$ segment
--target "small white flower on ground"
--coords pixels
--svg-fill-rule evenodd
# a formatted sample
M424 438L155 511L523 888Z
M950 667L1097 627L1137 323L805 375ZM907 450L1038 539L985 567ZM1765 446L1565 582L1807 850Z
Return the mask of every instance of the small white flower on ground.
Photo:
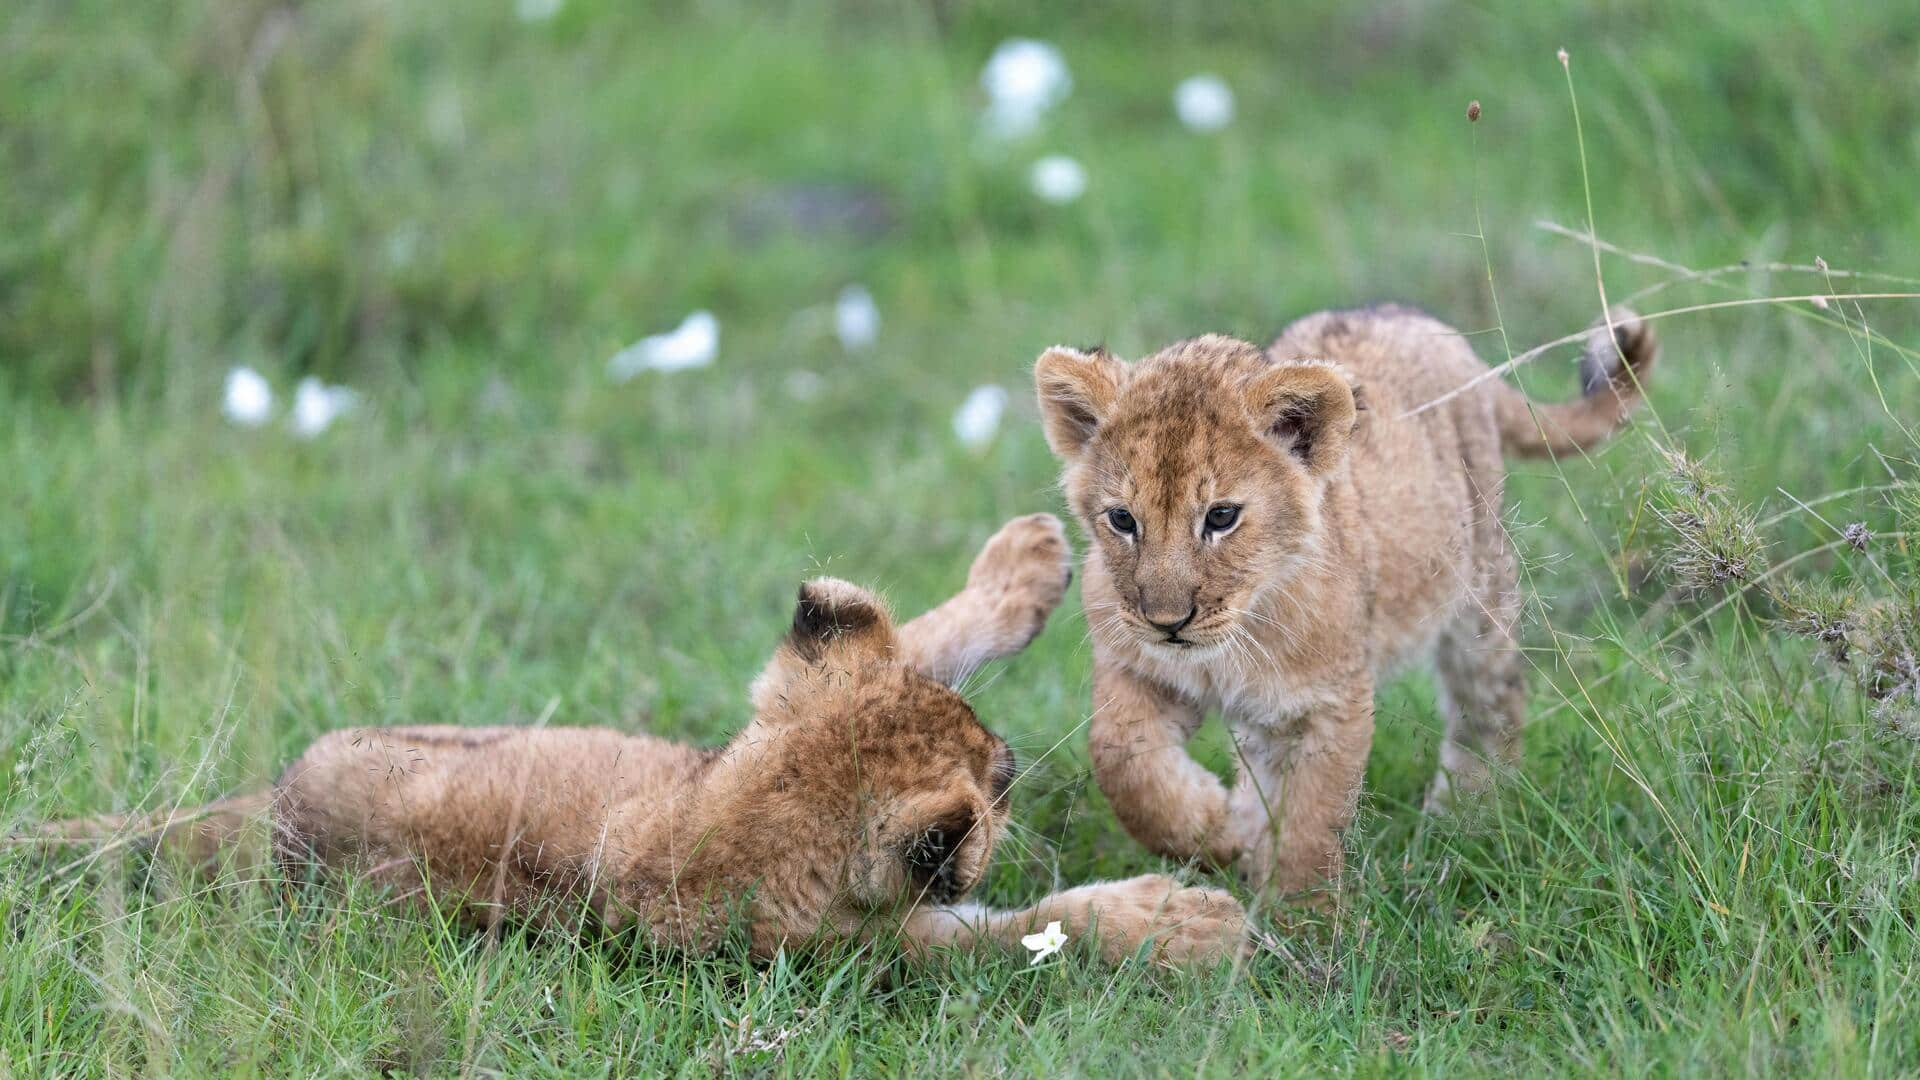
M609 373L614 379L623 381L647 370L670 372L709 365L717 354L719 328L717 319L710 311L698 310L688 315L676 329L667 333L646 337L616 353L607 364Z
M1215 131L1224 128L1233 119L1235 103L1232 91L1220 77L1209 74L1199 74L1186 79L1177 86L1174 96L1176 114L1185 126L1195 131Z
M1051 921L1042 932L1027 935L1022 938L1022 945L1034 953L1030 961L1030 965L1039 963L1060 950L1068 942L1068 936L1064 933L1060 921Z
M246 427L257 427L267 422L272 416L274 395L271 386L265 378L250 367L240 366L232 369L226 377L222 410L230 421Z
M1055 46L1035 40L1015 38L1003 42L990 57L981 74L980 82L990 101L985 120L988 132L1001 137L1016 138L1028 134L1037 128L1044 113L1065 98L1071 91L1072 81L1064 60Z
M1051 155L1041 159L1032 166L1029 178L1032 189L1037 196L1050 203L1065 204L1077 200L1084 192L1087 186L1086 170L1075 159L1062 155Z
M997 431L1008 397L1006 390L998 385L984 385L973 389L953 417L953 428L957 437L968 447L978 449L989 443Z
M290 420L295 434L303 438L313 438L322 433L339 417L352 409L356 401L356 394L345 386L328 386L318 379L310 376L301 380L296 389Z
M516 0L515 11L518 18L523 22L531 23L546 21L556 16L563 6L563 0Z
M843 346L849 350L860 350L871 346L877 338L880 318L876 303L868 290L859 285L849 285L840 292L835 305L834 320L836 333Z

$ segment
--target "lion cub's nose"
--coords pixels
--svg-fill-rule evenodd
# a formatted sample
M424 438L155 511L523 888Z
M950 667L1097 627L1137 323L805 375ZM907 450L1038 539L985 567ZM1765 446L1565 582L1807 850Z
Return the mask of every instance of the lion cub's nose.
M1157 612L1142 611L1142 616L1156 629L1170 637L1174 636L1191 622L1197 612L1197 606L1190 606L1184 615L1172 620L1166 620Z

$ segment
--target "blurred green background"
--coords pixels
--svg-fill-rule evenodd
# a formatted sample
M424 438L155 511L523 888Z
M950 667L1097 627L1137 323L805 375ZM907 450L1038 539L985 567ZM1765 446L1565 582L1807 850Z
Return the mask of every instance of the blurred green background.
M1901 6L1792 2L1453 4L614 3L118 2L14 0L0 16L0 735L4 821L189 802L262 781L321 730L403 721L600 723L714 742L733 729L798 578L821 569L884 587L904 613L939 600L1001 519L1059 503L1026 386L1031 360L1050 343L1102 341L1129 358L1206 330L1264 339L1298 313L1388 299L1417 304L1466 331L1489 361L1580 329L1600 310L1593 250L1536 223L1599 231L1606 290L1648 311L1772 294L1916 291L1912 282L1843 274L1920 275L1920 14ZM742 961L636 963L513 942L496 954L353 897L326 914L222 895L153 900L114 875L54 886L16 859L0 892L11 940L0 984L0 1059L22 1072L651 1071L1229 1072L1506 1070L1898 1073L1916 1068L1914 755L1805 646L1780 640L1744 602L1676 637L1702 606L1663 593L1646 505L1665 448L1688 448L1764 509L1911 477L1920 394L1912 302L1742 307L1667 318L1650 423L1588 462L1517 466L1508 515L1529 566L1537 714L1524 783L1482 823L1428 825L1416 812L1437 726L1423 676L1388 688L1346 914L1270 945L1240 978L1198 982L981 960L904 981L869 957L756 972ZM1016 808L1031 830L986 890L998 902L1094 876L1169 868L1127 841L1085 775L1086 625L1070 608L1028 654L983 680L975 703L1041 769ZM1010 36L1052 43L1073 87L1023 139L983 134L982 64ZM721 325L712 366L611 380L607 359L703 308ZM314 439L289 432L284 412L304 376L350 387L358 405ZM1224 130L1190 131L1173 114L1173 87L1201 71L1224 78L1237 104ZM1821 504L1830 522L1870 521L1898 572L1910 519L1874 489ZM275 387L274 420L251 429L222 418L223 380L245 365ZM1007 414L983 446L956 438L953 412L982 384L1009 390ZM850 284L871 290L882 322L868 349L835 337L834 299ZM1085 195L1056 205L1030 189L1033 163L1055 153L1085 167ZM1832 541L1820 519L1796 514L1768 529L1779 558ZM784 1049L751 1051L723 1021L753 1012L794 1029ZM1573 391L1567 350L1520 372L1540 398ZM1795 571L1886 590L1884 578L1822 551Z

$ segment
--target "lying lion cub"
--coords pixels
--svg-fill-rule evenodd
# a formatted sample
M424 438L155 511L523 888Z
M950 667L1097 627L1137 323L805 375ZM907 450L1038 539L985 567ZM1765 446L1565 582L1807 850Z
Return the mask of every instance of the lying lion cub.
M638 919L658 943L701 952L717 945L735 912L743 916L756 956L816 937L865 939L898 933L912 950L940 944L1016 943L1023 934L1054 920L1078 937L1096 929L1101 956L1117 962L1149 943L1155 959L1202 965L1236 953L1246 934L1243 909L1230 895L1152 875L1073 888L1011 913L954 904L981 880L1006 820L1015 758L951 687L982 663L1024 649L1062 597L1071 571L1061 525L1045 514L1013 520L989 541L971 568L966 588L934 611L897 628L876 595L826 577L802 585L790 632L752 687L753 719L722 749L702 749L604 729L427 726L341 731L321 737L285 771L272 792L221 802L186 820L149 824L162 851L201 864L217 862L253 819L270 814L275 855L290 875L312 868L362 873L414 902L445 905L473 924L490 925L503 917L565 927L594 923L613 929ZM95 819L55 827L66 838L125 830L123 820Z
M1099 785L1132 835L1158 852L1237 866L1248 880L1287 892L1311 889L1337 873L1373 737L1375 680L1405 658L1433 657L1447 726L1428 806L1443 807L1453 790L1484 787L1491 763L1517 760L1527 694L1513 630L1519 605L1515 556L1501 521L1504 453L1539 456L1577 453L1603 440L1633 407L1657 350L1651 330L1624 310L1590 340L1583 363L1585 396L1572 404L1538 405L1488 373L1458 332L1416 311L1387 307L1310 315L1288 327L1268 349L1217 335L1182 342L1130 366L1101 350L1049 349L1034 372L1047 440L1063 462L1066 497L1091 539L1083 594L1096 651L1090 744ZM1207 709L1219 709L1239 746L1239 778L1231 791L1183 750Z

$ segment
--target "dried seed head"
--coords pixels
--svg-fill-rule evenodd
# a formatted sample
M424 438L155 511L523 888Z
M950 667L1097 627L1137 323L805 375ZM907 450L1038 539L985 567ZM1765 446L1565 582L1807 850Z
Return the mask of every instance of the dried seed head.
M1765 547L1758 535L1750 512L1736 506L1713 506L1702 513L1669 510L1658 511L1671 535L1661 560L1669 577L1684 591L1696 595L1714 593L1731 584L1753 582L1766 569Z
M1477 100L1473 100L1468 104L1466 115L1469 122L1477 122L1481 114L1481 103Z
M1702 499L1722 497L1726 494L1725 488L1704 463L1687 455L1684 450L1660 448L1669 472L1668 480L1677 493L1691 499Z
M1843 538L1855 551L1865 552L1872 538L1872 534L1864 522L1855 522L1848 525L1843 531Z
M1883 659L1882 665L1872 678L1863 680L1863 688L1874 701L1872 712L1876 719L1892 730L1911 738L1920 739L1920 656L1910 650Z
M1851 658L1850 642L1857 625L1857 598L1851 591L1786 578L1768 588L1768 597L1780 613L1773 621L1785 631L1810 638L1824 645L1831 660L1840 665L1849 665Z
M1563 69L1568 67L1569 63L1569 52L1563 47L1557 50L1557 58L1563 67Z
M1766 568L1765 549L1753 510L1734 501L1706 465L1676 449L1662 451L1668 468L1665 487L1654 510L1669 534L1661 560L1668 575L1681 589L1694 594L1716 592L1732 583L1753 582Z
M1829 268L1828 265L1822 257L1816 255L1814 259L1814 264L1817 270L1823 273L1827 272Z
M1848 643L1852 650L1848 662L1862 694L1873 703L1872 714L1889 729L1920 740L1920 595L1897 599L1882 599L1859 607L1856 624L1849 630Z

